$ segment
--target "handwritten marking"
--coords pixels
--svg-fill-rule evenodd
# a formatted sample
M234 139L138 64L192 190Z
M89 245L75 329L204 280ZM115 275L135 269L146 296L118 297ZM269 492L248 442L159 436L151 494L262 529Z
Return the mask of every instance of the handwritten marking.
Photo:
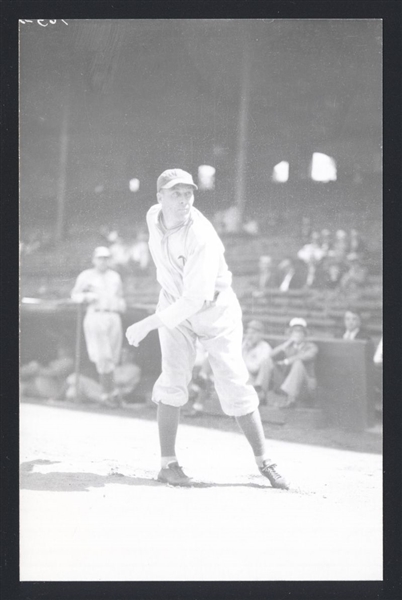
M53 25L58 21L55 19L38 19L40 20L36 20L36 23L40 25L42 27L47 27L49 24ZM34 21L33 20L23 19L25 20L19 19L19 23L24 24L29 23L33 23ZM66 25L68 25L67 21L63 19L60 20ZM45 22L48 21L50 22Z

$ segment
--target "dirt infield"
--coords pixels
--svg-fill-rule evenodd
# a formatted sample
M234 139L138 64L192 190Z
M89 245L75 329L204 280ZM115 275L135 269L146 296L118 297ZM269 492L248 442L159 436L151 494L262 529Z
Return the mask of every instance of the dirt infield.
M154 414L145 415L143 407L130 414L80 410L22 401L20 410L21 502L21 581L242 581L382 580L382 458L369 447L365 453L314 445L271 439L269 446L278 466L293 483L290 491L274 490L258 473L248 444L227 419L220 428L207 428L185 418L179 431L178 456L187 473L194 477L195 486L190 489L168 487L155 481L159 464L157 431Z

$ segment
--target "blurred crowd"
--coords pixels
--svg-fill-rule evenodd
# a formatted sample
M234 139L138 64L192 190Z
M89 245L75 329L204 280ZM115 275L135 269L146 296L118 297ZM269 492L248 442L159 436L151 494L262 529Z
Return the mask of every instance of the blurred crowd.
M320 232L313 231L295 256L287 256L275 264L271 256L262 254L259 259L259 277L257 287L252 294L257 297L264 295L267 290L276 288L283 292L293 289L318 289L337 290L345 292L357 290L365 285L369 272L368 266L369 258L366 245L359 232L355 229L351 229L349 234L344 230L338 230L332 234L329 229L324 229Z

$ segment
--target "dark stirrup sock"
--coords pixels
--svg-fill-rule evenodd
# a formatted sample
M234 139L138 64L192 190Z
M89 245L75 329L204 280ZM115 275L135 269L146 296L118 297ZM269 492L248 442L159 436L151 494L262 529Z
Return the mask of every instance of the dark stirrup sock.
M157 416L161 454L162 457L168 457L175 456L175 446L180 414L180 408L167 405L160 402L158 404Z
M265 436L259 411L257 408L255 411L244 416L236 417L236 420L239 426L245 435L252 448L254 455L260 457L265 455Z

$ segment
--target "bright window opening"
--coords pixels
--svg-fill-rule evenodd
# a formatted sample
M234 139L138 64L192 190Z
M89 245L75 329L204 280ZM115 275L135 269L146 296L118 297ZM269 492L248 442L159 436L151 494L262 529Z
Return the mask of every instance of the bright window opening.
M134 193L139 191L140 187L140 183L139 179L136 178L132 178L129 183L129 187L130 191Z
M336 163L334 159L324 154L316 152L317 153L313 153L312 159L311 170L311 176L312 180L322 182L337 181L337 174Z
M287 182L289 178L289 163L286 161L282 161L274 167L272 176L272 180L275 182Z
M199 189L204 190L215 190L215 176L216 170L213 166L207 165L200 165L198 168L198 185Z

